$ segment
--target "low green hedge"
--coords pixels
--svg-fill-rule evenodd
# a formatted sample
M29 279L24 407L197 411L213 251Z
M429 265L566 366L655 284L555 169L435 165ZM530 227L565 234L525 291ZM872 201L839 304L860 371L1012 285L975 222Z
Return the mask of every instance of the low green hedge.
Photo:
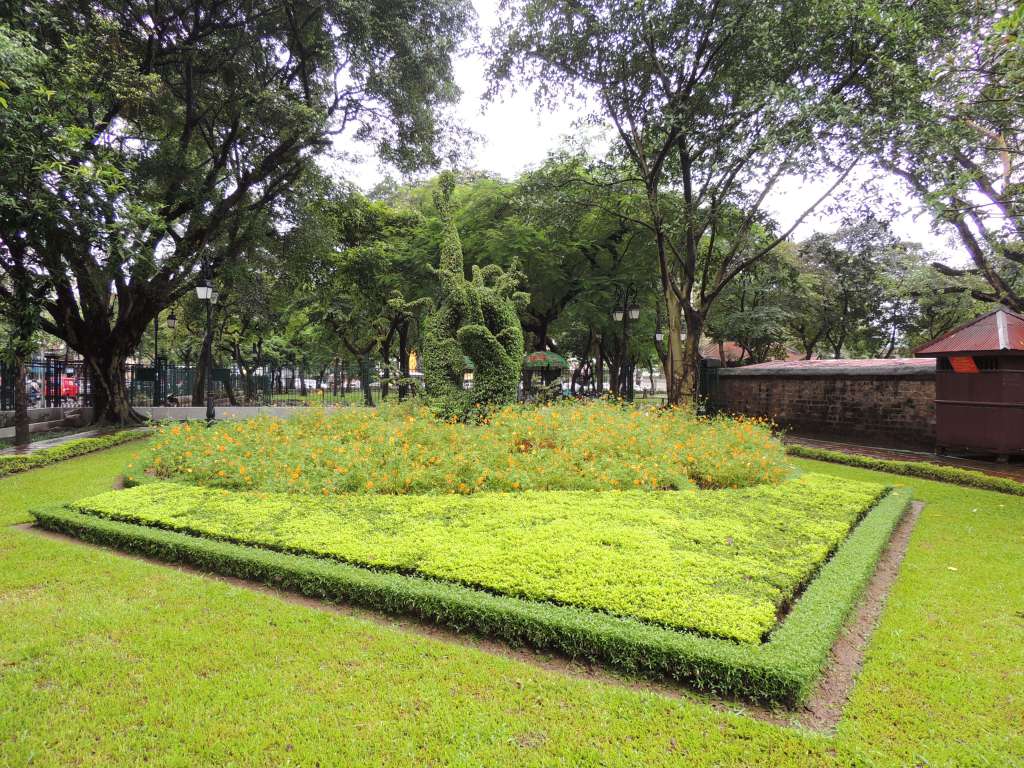
M0 477L52 464L88 453L113 447L134 440L149 436L150 432L144 429L121 431L99 436L71 440L53 447L22 454L8 454L0 455Z
M1024 484L1008 478L996 477L977 471L920 461L906 461L888 460L798 445L787 445L786 454L803 458L842 464L861 468L984 489L1015 495L1024 495Z
M825 664L838 632L873 573L879 557L910 501L909 490L893 491L872 508L800 596L787 617L764 644L751 645L675 631L598 612L496 595L453 584L390 572L383 572L323 559L269 551L96 517L61 507L33 511L39 526L93 542L167 561L186 563L207 571L256 581L316 598L346 602L389 613L407 615L463 631L609 665L629 674L685 681L699 690L764 702L795 705L806 699Z
M70 508L87 514L294 554L328 557L355 565L450 581L504 595L570 605L728 639L757 644L775 626L779 612L887 489L881 485L807 473L783 483L743 489L695 492L547 491L508 493L307 496L287 493L233 492L177 483L149 483L132 489L112 491L70 504Z

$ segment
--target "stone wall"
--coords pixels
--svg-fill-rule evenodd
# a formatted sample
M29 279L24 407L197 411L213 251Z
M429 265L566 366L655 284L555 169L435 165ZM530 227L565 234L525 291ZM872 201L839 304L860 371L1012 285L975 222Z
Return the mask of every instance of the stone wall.
M720 370L712 402L719 411L769 418L791 433L804 436L895 447L934 449L935 436L935 360L914 358L891 360L833 360L778 362L740 368Z

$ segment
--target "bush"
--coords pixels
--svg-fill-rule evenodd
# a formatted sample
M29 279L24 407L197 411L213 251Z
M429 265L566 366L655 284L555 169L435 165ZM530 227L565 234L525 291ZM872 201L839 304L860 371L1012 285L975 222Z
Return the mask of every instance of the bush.
M922 461L904 461L886 460L870 457L797 445L790 445L785 448L787 454L803 458L842 464L872 470L949 483L1010 494L1024 496L1024 484L1008 478L996 477L981 472Z
M874 571L877 560L909 502L909 491L892 492L871 510L812 581L778 629L761 645L743 644L676 631L592 611L489 594L462 586L388 572L380 572L323 559L279 553L99 518L64 508L39 509L33 513L41 527L171 562L187 563L204 570L252 580L317 598L346 602L395 614L408 615L456 629L564 654L572 658L604 663L632 674L682 680L705 692L745 697L755 701L797 704L805 700L825 664L835 637Z
M507 407L493 414L486 424L439 422L428 409L407 405L368 409L308 410L284 420L266 419L218 423L210 428L187 425L164 426L140 466L153 476L233 489L253 489L311 494L374 493L470 493L481 491L558 490L684 490L694 483L705 488L742 487L780 481L788 472L782 447L765 425L754 421L698 418L686 410L641 409L601 402L586 404L565 403L540 407Z
M40 449L30 453L0 455L0 477L44 466L88 453L116 446L126 442L146 437L152 434L149 430L136 430L122 431L99 436L71 440L51 448Z
M160 482L92 497L71 506L77 511L293 553L332 557L346 562L453 581L503 594L574 605L756 644L775 624L778 611L885 490L881 486L807 474L782 485L732 491L689 492L538 492L460 496L299 497L293 494L235 493Z
M525 346L518 312L528 304L529 296L516 290L521 275L513 268L507 271L494 264L472 267L472 280L466 280L462 248L454 218L451 197L455 184L455 175L445 171L433 196L443 226L438 274L440 303L427 317L423 329L424 388L433 411L445 418L472 420L491 407L515 402ZM474 376L472 390L463 389L463 377L469 360Z

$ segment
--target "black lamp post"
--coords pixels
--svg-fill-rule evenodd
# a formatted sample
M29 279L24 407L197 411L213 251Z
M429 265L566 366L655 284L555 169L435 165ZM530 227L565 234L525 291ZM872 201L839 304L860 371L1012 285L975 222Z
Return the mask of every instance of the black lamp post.
M629 323L639 319L640 309L637 303L637 290L635 286L629 285L619 291L617 306L612 313L613 320L622 323L623 363L620 373L620 380L618 389L620 396L624 394L629 401L633 401L634 397L633 367L629 352Z
M159 317L159 309L154 316L154 343L153 366L153 399L152 403L155 408L160 405L160 377L159 362L158 339Z
M215 420L215 411L212 388L212 310L216 294L214 290L212 281L208 276L204 282L196 286L196 294L200 301L206 302L207 317L206 328L206 333L204 341L204 349L206 356L206 368L204 378L206 397L206 420L209 427Z

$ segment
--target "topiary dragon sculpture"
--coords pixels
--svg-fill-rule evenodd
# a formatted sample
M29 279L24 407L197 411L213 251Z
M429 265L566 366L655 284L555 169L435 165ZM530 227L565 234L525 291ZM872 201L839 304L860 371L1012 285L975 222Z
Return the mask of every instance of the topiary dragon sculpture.
M446 172L441 175L439 187L434 193L434 202L443 224L439 267L433 271L439 278L440 300L436 309L429 314L424 326L423 365L426 394L438 416L466 419L489 406L515 402L521 372L524 340L518 312L528 304L529 295L516 289L521 276L514 267L506 271L496 265L473 266L471 280L466 280L461 243L453 214L451 196L455 186L454 173ZM471 362L474 375L472 390L465 390L462 385L467 359Z

